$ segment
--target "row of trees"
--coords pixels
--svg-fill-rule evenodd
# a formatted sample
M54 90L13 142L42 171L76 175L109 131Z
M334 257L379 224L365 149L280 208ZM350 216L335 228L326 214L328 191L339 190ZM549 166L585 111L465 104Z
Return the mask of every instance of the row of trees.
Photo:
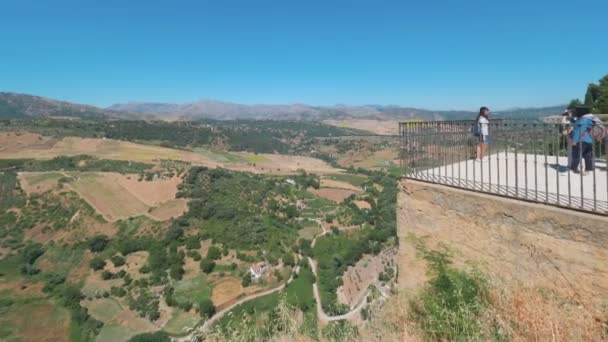
M591 108L592 112L595 113L608 114L608 75L606 75L596 83L591 83L588 85L584 100L582 103L579 99L572 100L568 108L572 108L583 105L587 107Z

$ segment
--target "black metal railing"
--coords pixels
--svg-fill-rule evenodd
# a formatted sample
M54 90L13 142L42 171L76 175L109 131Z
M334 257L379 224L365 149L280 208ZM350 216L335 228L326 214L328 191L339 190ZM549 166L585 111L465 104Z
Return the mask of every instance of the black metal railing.
M490 142L487 146L487 154L481 162L477 160L477 147L480 140L471 133L472 121L400 122L400 155L402 171L405 177L413 179L520 199L608 215L608 189L607 148L606 141L595 141L591 146L594 165L593 170L585 170L583 161L575 167L580 171L571 171L572 159L577 153L577 147L572 144L571 134L564 134L568 127L563 125L528 121L501 121L493 120L489 125Z

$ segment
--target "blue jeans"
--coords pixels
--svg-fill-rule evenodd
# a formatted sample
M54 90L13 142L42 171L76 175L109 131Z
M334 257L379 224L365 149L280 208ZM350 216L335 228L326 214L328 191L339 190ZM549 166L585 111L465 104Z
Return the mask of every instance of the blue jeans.
M593 171L594 169L593 147L591 143L584 142L580 142L573 146L572 147L572 162L569 168L573 171L578 171L579 164L581 161L581 155L584 160L585 164L585 171Z

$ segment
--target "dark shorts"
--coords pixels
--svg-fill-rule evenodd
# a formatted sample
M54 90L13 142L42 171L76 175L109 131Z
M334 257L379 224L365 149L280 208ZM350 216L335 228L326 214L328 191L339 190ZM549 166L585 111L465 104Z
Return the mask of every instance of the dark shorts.
M483 138L484 136L479 136L479 143L484 143L489 144L490 142L490 137L491 136L487 135L485 137L485 142Z

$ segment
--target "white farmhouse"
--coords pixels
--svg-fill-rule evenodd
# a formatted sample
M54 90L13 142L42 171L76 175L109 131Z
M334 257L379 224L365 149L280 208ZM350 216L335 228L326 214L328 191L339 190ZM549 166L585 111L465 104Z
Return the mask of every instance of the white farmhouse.
M260 263L255 263L251 265L249 270L251 275L251 279L254 280L260 279L263 275L269 268L269 265L265 262L258 262Z

